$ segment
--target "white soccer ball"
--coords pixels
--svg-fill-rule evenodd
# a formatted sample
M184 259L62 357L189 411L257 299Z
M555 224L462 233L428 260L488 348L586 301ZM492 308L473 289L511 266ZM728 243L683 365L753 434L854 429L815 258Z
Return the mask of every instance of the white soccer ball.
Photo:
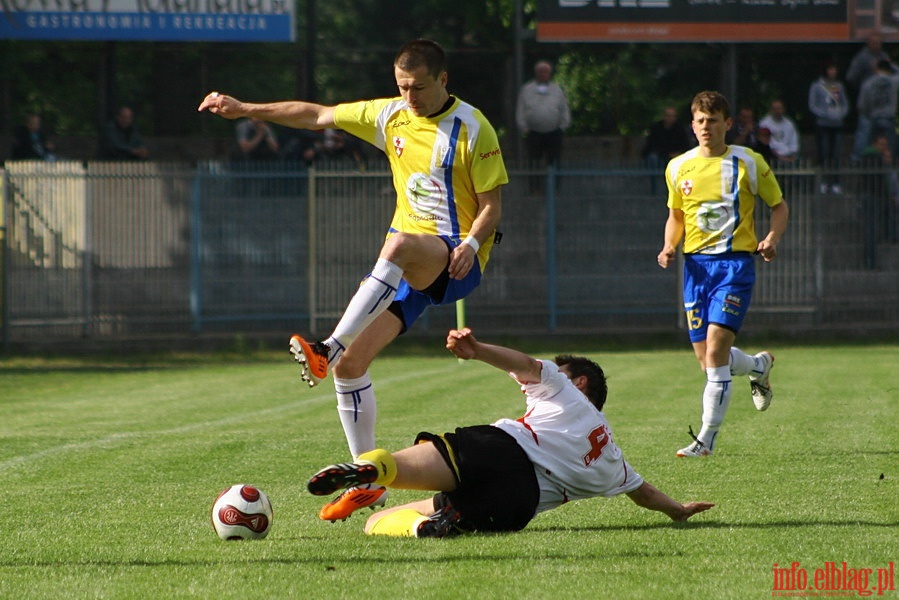
M271 525L273 513L271 504L266 494L252 485L236 484L222 491L215 500L212 509L211 518L214 529L222 540L248 539L263 539L269 532Z

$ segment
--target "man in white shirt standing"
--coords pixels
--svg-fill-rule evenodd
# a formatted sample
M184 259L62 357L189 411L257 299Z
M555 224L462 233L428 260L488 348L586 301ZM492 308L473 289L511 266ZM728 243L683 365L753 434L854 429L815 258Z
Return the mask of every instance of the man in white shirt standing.
M561 87L552 81L553 67L548 61L538 61L534 68L534 79L524 84L519 92L516 109L516 123L521 133L525 138L528 159L532 164L545 160L546 164L558 165L561 156L563 132L571 123L571 114L567 99Z
M795 124L785 113L785 107L782 100L777 99L771 102L769 113L760 121L759 128L768 128L771 132L770 147L776 160L782 163L791 163L799 158L799 133Z

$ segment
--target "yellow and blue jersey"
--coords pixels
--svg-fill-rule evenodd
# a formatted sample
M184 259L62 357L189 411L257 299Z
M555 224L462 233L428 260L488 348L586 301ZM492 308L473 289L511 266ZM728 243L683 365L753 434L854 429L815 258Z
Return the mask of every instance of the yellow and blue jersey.
M388 234L395 232L422 233L447 236L458 242L466 237L477 215L478 205L476 194L488 191L509 182L496 132L481 112L455 97L450 108L433 117L415 116L401 98L386 98L337 105L333 118L336 126L370 143L385 153L391 168L396 196L396 208ZM480 247L478 257L482 270L486 265L494 239L491 235Z
M783 201L782 191L773 173L763 157L749 148L733 145L720 157L701 157L698 146L671 160L666 169L666 180L668 188L668 208L683 210L685 229L683 247L684 253L721 254L732 252L755 252L758 244L753 219L756 195L771 208Z

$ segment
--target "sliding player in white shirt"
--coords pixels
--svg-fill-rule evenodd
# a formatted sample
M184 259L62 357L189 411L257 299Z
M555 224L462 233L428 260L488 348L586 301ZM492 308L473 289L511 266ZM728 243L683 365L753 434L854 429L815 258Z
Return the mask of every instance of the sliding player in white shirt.
M708 502L678 503L647 482L626 462L602 411L608 390L603 370L588 358L558 355L554 362L539 360L512 349L480 342L467 329L449 331L446 347L460 359L476 359L509 373L520 385L526 397L526 414L517 420L502 419L490 425L457 428L454 432L439 435L423 432L418 435L413 446L394 453L379 448L363 454L353 463L334 464L319 471L308 482L308 490L315 495L327 495L341 488L373 483L397 488L440 491L431 498L379 511L370 517L364 528L367 534L421 537L444 537L467 531L516 531L525 527L537 514L573 500L599 496L610 497L624 493L639 506L663 512L677 522L714 507Z
M314 387L333 369L340 418L353 458L375 448L376 399L368 369L375 357L400 334L409 329L428 306L452 303L465 297L477 287L489 259L501 213L501 186L509 182L495 131L480 111L447 93L446 55L441 47L431 40L415 40L404 45L393 62L399 97L328 106L298 101L257 104L245 103L216 92L209 93L198 108L230 119L249 116L295 128L309 129L340 128L372 144L385 153L391 167L396 195L396 210L378 259L350 302L329 338L312 344L297 334L290 339L290 350L303 368L301 377ZM343 520L360 508L384 505L386 488L367 485L348 490L322 508L320 519L332 521Z

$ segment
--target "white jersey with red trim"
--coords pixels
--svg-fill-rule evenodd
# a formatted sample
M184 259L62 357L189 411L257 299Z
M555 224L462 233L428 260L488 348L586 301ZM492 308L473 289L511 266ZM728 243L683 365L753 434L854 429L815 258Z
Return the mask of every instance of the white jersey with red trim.
M552 509L568 501L598 496L609 497L633 491L643 484L643 478L631 468L624 458L621 449L614 443L611 429L603 413L595 408L585 396L553 362L542 359L541 382L521 385L526 396L527 412L518 420L502 419L492 424L513 436L534 464L540 488L540 496L537 513Z

